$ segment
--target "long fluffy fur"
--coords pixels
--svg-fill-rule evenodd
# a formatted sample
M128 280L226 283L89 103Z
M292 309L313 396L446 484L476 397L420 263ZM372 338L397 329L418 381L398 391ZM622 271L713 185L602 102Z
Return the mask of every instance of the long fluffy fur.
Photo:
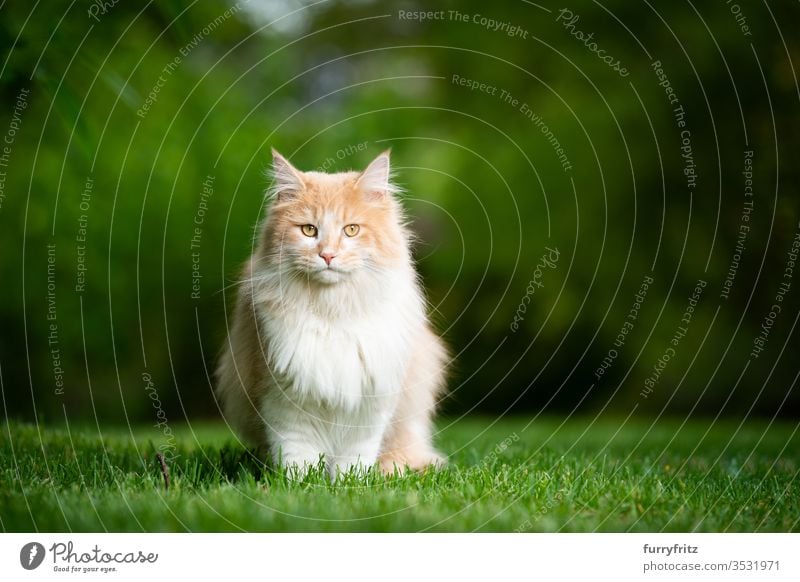
M366 468L378 462L384 471L420 469L443 461L432 445L432 415L444 387L448 355L440 338L431 329L425 311L425 304L409 249L410 236L391 181L388 151L382 154L363 172L332 173L300 172L275 151L271 206L256 250L246 265L227 342L217 370L217 389L226 419L250 442L267 447L274 461L304 471L322 458L331 475L355 466ZM318 234L312 241L299 230L304 223L318 225ZM361 229L356 237L345 237L342 227L357 223ZM323 251L336 255L329 268L320 257Z

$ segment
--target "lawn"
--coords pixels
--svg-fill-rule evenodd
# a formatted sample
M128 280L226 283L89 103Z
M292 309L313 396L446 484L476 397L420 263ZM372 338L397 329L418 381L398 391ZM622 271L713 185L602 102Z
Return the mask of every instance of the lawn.
M11 422L0 427L0 530L9 531L576 531L800 531L798 424L760 421L714 423L709 420L651 422L614 420L540 418L528 426L529 418L471 418L441 421L437 442L450 457L449 467L424 474L345 476L333 483L314 473L298 483L265 467L220 424L174 425L178 457L169 462L170 484L168 491L156 455L161 435L152 427L101 429L91 425L63 427Z

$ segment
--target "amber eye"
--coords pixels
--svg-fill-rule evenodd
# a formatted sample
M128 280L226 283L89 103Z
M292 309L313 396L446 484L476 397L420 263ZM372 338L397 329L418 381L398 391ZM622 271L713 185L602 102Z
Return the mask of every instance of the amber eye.
M315 237L317 234L317 227L311 224L307 224L300 227L303 234L308 237Z
M351 225L346 225L343 230L347 237L352 237L358 234L360 230L360 226L355 224L349 224Z

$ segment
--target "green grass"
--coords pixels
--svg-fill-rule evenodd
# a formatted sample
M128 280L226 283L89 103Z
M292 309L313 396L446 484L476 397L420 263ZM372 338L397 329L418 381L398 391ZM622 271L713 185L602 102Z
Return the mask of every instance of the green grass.
M798 492L798 425L765 422L715 423L708 421L645 423L573 419L565 423L552 419L538 420L526 428L527 419L468 419L440 423L439 445L452 459L449 467L424 474L345 476L332 483L314 473L298 483L265 467L221 425L174 426L178 458L170 462L171 486L167 492L155 457L160 435L153 427L104 429L89 426L64 428L13 423L0 426L0 529L7 531L634 531L800 531L800 496Z

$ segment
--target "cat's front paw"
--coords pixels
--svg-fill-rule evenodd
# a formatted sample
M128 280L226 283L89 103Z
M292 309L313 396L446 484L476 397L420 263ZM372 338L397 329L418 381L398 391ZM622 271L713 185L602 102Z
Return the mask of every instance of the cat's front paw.
M402 474L405 470L420 471L441 468L446 465L446 459L434 451L427 451L419 454L403 455L389 453L382 455L379 460L379 465L383 473L387 475L392 475L396 473Z

